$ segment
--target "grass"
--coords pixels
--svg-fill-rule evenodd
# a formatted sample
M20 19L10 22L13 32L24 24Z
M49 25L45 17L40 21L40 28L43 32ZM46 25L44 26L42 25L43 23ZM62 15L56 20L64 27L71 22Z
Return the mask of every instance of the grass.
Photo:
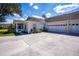
M15 33L10 33L9 34L8 29L0 29L0 36L15 36Z

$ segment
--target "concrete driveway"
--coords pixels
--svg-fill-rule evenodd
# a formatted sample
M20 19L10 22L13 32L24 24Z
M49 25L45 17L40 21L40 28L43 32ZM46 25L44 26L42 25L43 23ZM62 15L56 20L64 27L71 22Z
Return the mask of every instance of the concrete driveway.
M62 35L62 34L49 33L41 32L43 33L31 34L19 36L7 37L0 37L0 55L6 55L4 56L9 55L15 56L13 55L18 56L79 56L79 37L77 36Z

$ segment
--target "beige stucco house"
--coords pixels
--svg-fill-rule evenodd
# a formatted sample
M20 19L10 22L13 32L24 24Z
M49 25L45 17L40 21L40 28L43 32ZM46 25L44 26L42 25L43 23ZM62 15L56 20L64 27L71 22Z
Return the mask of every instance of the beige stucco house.
M20 32L24 31L28 33L30 33L34 30L39 30L37 29L42 30L43 30L44 26L44 20L37 18L33 17L29 17L29 19L28 17L26 21L18 20L14 20L13 24L14 24L16 32Z
M69 14L59 15L60 16L51 17L46 19L46 27L48 31L53 32L67 33L70 33L79 34L79 10L78 12L74 12Z
M14 24L16 29L16 32L20 32L24 31L29 33L33 32L31 31L37 29L42 29L43 31L44 28L48 30L49 32L53 32L66 33L70 33L79 34L79 11L75 12L68 14L61 15L48 18L45 19L45 21L41 19L33 17L29 17L26 21L17 20L14 20Z

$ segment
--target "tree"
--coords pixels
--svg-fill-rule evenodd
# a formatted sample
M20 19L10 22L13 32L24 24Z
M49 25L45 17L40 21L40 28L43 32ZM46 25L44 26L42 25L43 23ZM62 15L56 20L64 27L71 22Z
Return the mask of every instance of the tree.
M10 16L14 16L14 13L21 15L22 15L21 12L22 12L21 8L21 4L17 3L0 3L0 22L6 21L5 20L5 16L12 15Z
M46 18L46 15L44 14L43 13L42 17Z

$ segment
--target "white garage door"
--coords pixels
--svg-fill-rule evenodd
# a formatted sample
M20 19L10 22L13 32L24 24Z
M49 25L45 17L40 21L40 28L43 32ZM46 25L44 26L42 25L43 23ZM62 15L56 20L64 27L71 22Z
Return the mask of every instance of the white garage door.
M65 24L61 24L63 25L60 25L58 29L60 30L58 31L62 33L66 32L66 29L67 25Z
M47 28L49 32L56 32L56 26L50 25L48 25Z
M71 33L74 33L79 34L79 24L72 24L70 28Z
M63 32L66 32L66 25L49 25L48 27L48 31L53 32L61 32L59 33Z

